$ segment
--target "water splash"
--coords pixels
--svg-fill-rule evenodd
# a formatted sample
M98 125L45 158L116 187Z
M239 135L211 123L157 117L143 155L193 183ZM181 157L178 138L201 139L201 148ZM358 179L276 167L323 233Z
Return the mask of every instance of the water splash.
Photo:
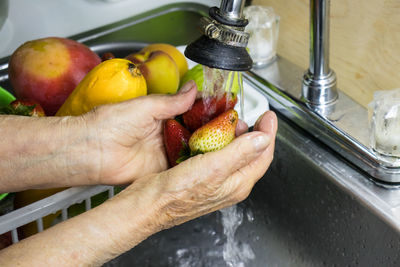
M248 261L253 260L255 256L253 251L249 245L245 243L239 243L235 238L235 234L237 229L241 224L243 220L243 211L238 209L236 205L220 210L222 217L221 219L223 227L223 231L226 237L226 242L223 249L223 257L228 266L233 267L244 267Z
M201 261L202 257L201 253L200 248L194 247L190 247L192 248L188 248L178 249L176 252L175 262L177 266L182 267L188 267L201 266Z

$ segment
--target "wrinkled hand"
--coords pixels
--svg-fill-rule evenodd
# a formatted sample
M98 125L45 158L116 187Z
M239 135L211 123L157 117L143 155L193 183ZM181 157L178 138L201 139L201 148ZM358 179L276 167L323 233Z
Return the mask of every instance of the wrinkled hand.
M166 172L164 177L167 181L166 191L170 198L165 208L165 214L173 220L169 222L173 225L182 223L186 221L216 210L232 205L243 200L248 196L256 182L264 175L273 159L275 139L277 128L277 120L275 114L270 111L262 116L257 122L254 127L254 131L249 133L244 134L237 138L229 145L225 148L216 152L200 155L191 159L175 168L171 169Z
M277 121L274 113L268 111L256 124L253 132L242 134L224 149L193 157L170 169L159 173L153 173L137 179L131 185L111 199L89 211L68 220L1 251L0 266L33 265L68 265L73 266L100 265L135 246L154 233L243 200L248 196L255 183L262 177L272 161L277 127ZM120 146L120 154L103 145L102 150L123 158L127 157L135 164L136 160L143 159L137 152L128 157L127 148L147 149L146 135L132 134L122 141L118 139L121 129L103 114L99 111L98 117L105 119L105 125L111 125L110 129L99 128L110 137L109 146ZM144 116L156 125L150 128L144 119L141 124L148 135L159 135L160 113ZM152 166L153 170L166 166L166 160L157 164L145 162L139 167ZM103 159L103 164L116 164L117 169L125 166L111 159ZM143 99L137 102L142 110L147 108ZM134 144L127 142L133 140L142 144L137 148ZM123 130L127 133L136 128L130 127ZM124 123L130 120L128 114L125 119ZM120 106L120 111L124 113L124 108ZM162 99L155 96L156 101ZM64 119L68 122L69 118Z
M117 104L101 106L83 116L85 122L92 133L89 141L89 148L95 152L91 154L95 172L93 183L110 184L122 184L131 182L137 178L150 173L155 173L164 170L168 167L168 163L163 142L163 120L174 117L187 111L194 102L197 90L194 82L191 81L184 85L176 95L151 95L137 98Z
M136 181L117 197L123 197L136 196L143 203L153 203L144 209L132 211L136 214L140 214L152 220L144 224L149 227L148 232L155 232L187 221L213 211L232 205L243 200L248 196L256 182L263 176L273 159L275 139L277 128L276 114L268 110L256 123L253 132L243 134L222 150L195 156L168 170ZM140 205L136 205L137 210Z

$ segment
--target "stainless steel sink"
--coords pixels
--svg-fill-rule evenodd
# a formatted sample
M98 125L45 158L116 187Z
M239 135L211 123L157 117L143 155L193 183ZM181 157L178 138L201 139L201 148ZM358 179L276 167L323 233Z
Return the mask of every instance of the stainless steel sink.
M257 184L248 199L237 206L244 215L243 222L236 232L236 240L241 244L248 244L254 253L255 258L247 262L247 266L398 266L400 261L400 191L395 188L386 188L377 184L368 176L299 127L277 110L279 121L279 127L274 161L266 174ZM228 266L223 259L222 252L226 239L223 233L220 213L216 212L179 226L155 234L136 247L108 263L104 266ZM120 22L72 37L91 46L95 50L100 53L107 51L122 55L132 49L137 49L149 42L165 42L177 45L185 45L200 35L196 29L199 18L207 13L208 7L196 4L183 3L169 5ZM6 72L8 58L0 59L0 85L11 91ZM270 98L269 89L261 84L253 84L255 88Z
M274 162L267 173L257 184L248 199L237 206L244 214L243 224L237 230L236 238L240 243L250 245L256 259L248 261L246 266L398 266L400 259L400 236L397 229L390 225L355 195L339 185L332 175L338 172L342 173L349 179L363 179L357 171L338 158L310 136L296 128L283 119L279 119L279 131ZM218 211L185 224L156 234L126 253L106 264L106 266L227 266L222 256L223 245L226 240L222 230L221 215ZM375 187L372 183L367 186Z

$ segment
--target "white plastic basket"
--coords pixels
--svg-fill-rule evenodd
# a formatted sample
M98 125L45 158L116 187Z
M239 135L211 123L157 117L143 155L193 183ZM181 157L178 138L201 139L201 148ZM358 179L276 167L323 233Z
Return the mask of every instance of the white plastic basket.
M75 204L81 203L84 201L86 211L92 208L92 197L108 191L108 199L114 196L114 186L85 186L80 187L70 188L33 203L22 208L15 210L0 217L0 234L6 233L11 231L12 239L13 244L19 241L17 230L17 228L32 222L36 222L37 229L38 233L43 231L43 218L50 214L54 214L61 210L61 214L59 222L69 219L68 208Z

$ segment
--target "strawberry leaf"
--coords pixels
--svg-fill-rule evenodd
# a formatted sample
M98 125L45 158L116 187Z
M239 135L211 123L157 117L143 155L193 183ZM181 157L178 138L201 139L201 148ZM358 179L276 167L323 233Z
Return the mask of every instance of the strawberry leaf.
M178 164L188 159L189 158L191 157L188 155L184 155L186 156L180 156L176 161L177 165Z
M20 105L15 108L15 115L30 116L31 116L32 113L36 106L36 104L27 106L23 105Z
M189 146L187 145L188 144L182 141L182 148L179 153L179 157L176 161L177 164L178 162L178 164L186 160L191 157L191 154Z
M190 154L191 157L201 154L203 154L205 153L199 150L195 150L197 151L191 151Z
M175 117L175 120L179 123L184 127L185 127L185 126L182 115L179 115Z
M3 115L14 115L14 109L10 106L5 106L1 108L0 109L0 114Z
M27 116L31 116L31 115L33 111L36 106L36 104L27 106L23 105L20 105L15 108L9 105L4 107L0 108L0 114L5 115L18 115Z

